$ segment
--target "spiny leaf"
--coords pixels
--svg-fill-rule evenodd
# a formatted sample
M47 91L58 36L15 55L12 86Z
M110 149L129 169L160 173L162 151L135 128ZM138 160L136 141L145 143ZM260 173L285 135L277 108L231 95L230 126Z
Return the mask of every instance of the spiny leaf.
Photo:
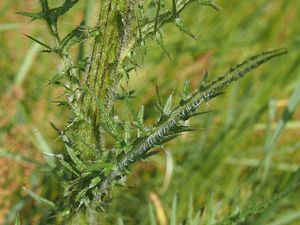
M157 31L158 27L158 18L159 20L158 16L159 18L161 4L160 3L161 0L156 0L157 8L155 21L154 28L154 33L157 33L158 29Z
M90 187L86 187L83 189L76 195L75 200L77 202L78 202L83 198L84 198L85 195L89 188Z
M96 102L97 105L102 117L102 122L103 122L107 132L111 134L118 142L124 142L124 141L121 134L119 133L116 125L114 121L114 120L111 119L108 113L103 104L96 95L90 88L87 88L88 90L92 95L92 96Z
M144 160L151 157L152 156L157 154L162 150L157 149L159 150L154 150L147 153L143 155L143 156L139 159Z
M194 39L197 40L197 37L193 34L192 33L189 29L183 22L179 16L177 16L176 18L175 16L174 23L180 30L188 35Z
M190 92L190 82L189 80L185 80L184 86L182 94L182 100L183 102L187 100L189 98Z
M142 105L139 110L138 115L138 119L140 128L139 128L137 136L140 137L142 132L144 129L144 106Z
M141 125L143 126L144 120L144 105L141 105L138 113L138 118L139 120Z
M198 0L201 5L208 6L214 9L219 12L220 12L220 7L217 6L213 0Z
M51 201L40 196L29 190L25 189L28 193L34 200L40 204L44 205L53 209L57 208L56 207L56 205Z
M282 55L287 54L287 50L285 49L275 49L277 50L263 52L263 53L253 56L234 67L225 73L225 75L219 77L212 81L209 86L210 87L214 85L219 84L219 86L224 86L228 84L233 81L237 80L242 77L250 71L266 62L267 61L275 57Z
M141 122L140 117L139 119L139 114L137 113L131 100L129 97L131 95L129 95L130 93L128 92L124 94L125 100L127 107L129 110L132 118L136 124L137 125L138 125L141 130L143 126L143 124Z
M75 165L76 169L78 169L80 171L84 171L86 169L86 165L76 156L76 154L71 145L71 143L69 139L66 135L62 135L62 138L64 142L66 149L68 153Z
M172 110L173 94L171 94L168 98L164 106L163 111L164 115L169 115L172 111Z
M65 161L63 155L59 154L43 153L46 155L52 156L56 158L61 164L62 166L68 170L73 173L77 176L79 177L80 176L73 168L69 163Z
M56 126L53 122L49 121L51 122L49 122L51 126L57 133L57 134L62 135L63 132L58 128Z
M183 95L184 98L187 99L190 93L190 81L188 80L186 80L184 84Z
M208 85L203 92L198 91L195 93L193 95L186 104L179 106L176 110L172 112L170 118L162 123L157 125L156 129L153 130L152 133L144 137L139 138L134 144L133 142L133 148L124 155L121 160L119 160L115 170L108 175L101 183L100 193L102 193L108 189L113 181L117 178L120 173L125 170L133 163L152 148L168 140L170 140L176 137L176 135L170 135L173 129L177 126L180 121L184 121L191 117L195 112L206 100L220 92L220 90L232 82L237 80L242 77L250 71L267 61L273 58L287 53L287 50L275 50L273 51L267 52L254 56L240 64L233 69L229 71L225 77L219 82Z
M78 0L65 0L64 4L62 6L55 9L53 9L53 11L57 11L57 14L60 16L64 15L67 11L68 11L78 2L80 1Z
M157 146L161 145L165 143L169 142L174 139L178 137L180 135L176 133L173 133L171 134L166 135L157 141Z
M221 95L225 94L225 92L216 92L218 93L210 94L206 99L205 97L205 101L208 101L212 99Z
M173 15L175 18L178 14L177 13L177 9L176 0L172 0L172 9Z
M57 74L47 82L50 84L59 84L60 86L61 82L60 81L64 78L64 74L58 73Z
M91 172L98 171L104 167L105 163L104 164L105 160L103 159L98 159L100 160L93 161L88 164L87 167L84 172L88 172L86 173Z
M190 126L179 125L175 127L174 127L171 132L174 133L178 134L180 133L194 131L196 130Z
M207 70L203 77L200 84L199 90L202 91L206 89L208 82L208 73Z
M43 13L37 13L23 12L18 12L16 13L22 16L25 16L31 18L31 21L33 21L37 19L42 19L43 17Z
M210 113L214 112L216 111L211 110L211 111L197 112L190 115L190 118L197 116L199 116Z
M73 173L77 176L80 177L80 176L73 168L69 163L63 160L59 160L60 163L68 170Z
M109 174L115 166L113 163L103 163L103 168L104 166L103 172L104 176L108 176Z
M89 184L89 189L93 188L98 185L101 181L101 178L100 177L96 177L92 179L90 185Z
M156 32L154 37L156 41L161 48L170 60L172 60L172 59L167 50L165 47L162 35L160 31L158 31Z
M35 42L39 44L47 49L47 51L53 52L54 51L51 47L44 43L38 40L37 39L26 34L24 34L24 35Z
M187 6L196 1L197 0L176 0L178 1L173 0L172 12L168 10L163 13L159 14L159 16L157 16L157 10L155 19L151 20L142 27L143 39L144 39L149 36L156 33L162 26L168 23L174 22L174 20ZM215 6L218 10L218 8L212 1L204 0L205 1L200 1L200 4L205 6L209 6L215 8ZM155 2L151 1L152 5L153 8L153 3Z
M132 90L126 93L125 92L122 94L118 94L116 97L117 100L124 100L125 99L125 95L128 95L128 98L134 98L133 94L135 93L135 90Z
M85 21L82 21L79 26L78 26L65 37L60 45L60 51L63 53L67 53L71 47L72 46L75 44L77 44L88 38L92 36L98 36L99 34L99 29L97 28L93 28L91 29L87 27L86 28Z
M63 15L75 5L79 0L65 0L64 4L62 6L50 9L48 4L48 0L41 0L42 10L43 11L38 13L22 12L16 12L20 15L32 18L32 20L41 19L50 20L48 19L55 20L58 18L58 17Z

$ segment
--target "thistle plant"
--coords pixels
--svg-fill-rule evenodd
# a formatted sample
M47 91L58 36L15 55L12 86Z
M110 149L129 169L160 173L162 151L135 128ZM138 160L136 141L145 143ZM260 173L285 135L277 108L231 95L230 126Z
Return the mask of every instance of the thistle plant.
M63 38L59 28L59 19L66 14L77 4L80 0L65 0L60 7L52 7L48 0L40 0L41 11L36 13L28 12L18 13L33 20L43 20L47 24L54 44L46 44L34 37L27 36L45 48L43 52L60 56L62 63L62 69L50 82L64 87L64 95L57 101L60 106L67 106L70 112L70 120L64 127L58 128L55 124L51 123L65 145L65 153L50 156L55 158L55 165L48 165L57 176L61 183L63 191L54 203L35 194L30 193L34 198L48 205L53 215L62 215L65 221L78 212L103 209L110 196L111 191L116 185L124 182L129 174L131 165L154 155L167 143L182 133L194 130L191 126L186 125L185 121L205 113L197 110L205 103L210 101L221 94L225 87L244 76L254 69L273 58L287 53L284 49L268 51L254 55L211 81L206 73L200 83L198 88L191 93L189 83L185 82L180 100L171 94L164 103L157 88L157 102L156 107L159 111L160 115L155 124L149 125L144 124L144 106L137 106L133 101L133 92L121 86L121 81L129 82L131 74L139 65L138 61L147 51L147 44L150 39L155 40L167 56L171 58L164 44L164 24L174 24L181 31L192 38L197 39L181 19L181 12L191 4L198 4L220 10L212 0L173 0L169 2L162 0L145 1L141 0L107 0L97 1L97 20L95 25L90 25L84 20ZM89 40L93 42L92 47L86 58L75 60L71 53L71 49ZM127 108L131 119L124 119L115 108L116 101L121 101Z

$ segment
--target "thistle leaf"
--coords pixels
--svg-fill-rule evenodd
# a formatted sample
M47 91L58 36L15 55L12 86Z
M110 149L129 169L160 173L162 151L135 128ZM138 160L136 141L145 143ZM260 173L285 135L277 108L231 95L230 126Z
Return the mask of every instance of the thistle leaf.
M31 18L31 21L33 21L37 19L43 19L43 15L44 17L43 13L38 13L22 12L17 12L18 15L19 13L19 15Z
M73 162L75 165L76 169L78 169L80 171L84 171L86 169L86 165L76 156L76 154L71 145L71 143L69 139L66 135L62 135L62 138L64 142L66 149Z
M138 118L141 125L143 126L144 122L144 105L140 106L140 108L138 114Z
M51 47L44 43L31 36L24 34L24 35L35 42L39 44L47 49L47 51L52 52L54 51Z
M262 54L255 55L251 57L234 67L229 69L224 75L218 77L205 87L207 90L210 89L210 94L213 90L214 94L219 89L221 89L226 86L232 82L237 80L241 78L246 74L264 63L275 57L282 55L287 54L287 50L285 49L276 49L278 50L269 51L261 53Z
M80 1L78 0L65 0L64 4L60 7L52 9L55 13L56 11L58 16L62 16L67 12L78 2Z
M85 197L86 193L89 189L89 187L86 187L83 189L76 195L75 200L77 202L79 202Z
M178 134L185 132L195 131L195 129L190 126L176 126L176 128L175 126L173 130L172 128L172 132Z
M77 176L80 177L80 176L73 168L70 164L63 159L59 159L58 161L60 162L62 166Z
M121 134L119 132L117 126L114 121L110 116L105 108L103 104L96 95L90 88L87 88L96 102L96 103L101 114L102 120L102 122L104 125L105 130L115 138L119 143L124 141Z
M206 88L208 84L208 73L207 70L203 77L201 81L199 89L200 91L204 91Z
M161 150L155 150L151 151L145 154L138 159L140 160L145 160L149 158L154 155L158 154Z
M197 116L199 116L210 113L214 112L216 111L211 110L211 111L197 112L190 115L190 118Z
M143 126L143 125L141 121L139 116L140 112L138 113L137 113L131 100L129 97L130 97L130 93L128 92L124 94L125 100L127 107L128 108L132 118L136 124L141 130Z
M90 185L89 184L89 189L96 187L101 181L101 178L100 177L96 177L92 179Z
M51 201L42 197L27 189L25 189L28 193L34 200L40 204L41 204L53 209L56 208L56 205Z
M145 137L142 137L136 140L132 145L133 146L118 162L114 170L102 181L102 185L100 189L100 194L107 190L112 182L118 178L118 174L120 174L124 171L133 163L137 161L140 157L148 152L152 148L172 139L176 138L179 134L172 134L172 131L177 127L179 122L184 121L191 117L200 106L208 99L220 92L220 90L232 82L237 80L242 77L250 71L273 58L287 53L287 51L282 49L262 53L254 56L235 67L226 73L220 81L216 83L210 83L203 92L197 91L184 105L180 106L174 111L172 112L172 116L165 121L157 125L157 127L150 134Z
M215 0L198 0L200 4L204 6L208 6L216 10L216 11L220 12L220 7L218 7L214 1Z
M172 12L174 17L176 17L178 15L177 12L177 7L176 0L172 0Z
M156 3L157 7L155 20L154 27L154 33L157 33L158 29L159 16L160 14L161 0L156 0Z
M158 31L156 32L154 37L156 41L163 51L167 56L171 61L172 59L167 50L165 47L162 35L160 31Z
M68 34L67 34L60 45L60 52L65 53L69 52L70 48L74 45L80 43L86 39L93 36L98 36L99 34L99 29L96 28L90 29L85 25L85 21L82 21L79 26L78 26L72 31Z
M177 16L176 18L175 16L174 23L180 30L188 35L194 39L197 40L197 37L193 34L192 33L189 29L183 22L179 16Z
M159 140L157 142L157 146L161 145L170 141L178 137L180 135L176 133L174 133L172 134L166 135Z
M189 98L190 92L190 82L189 80L185 80L184 86L182 94L182 100L185 101Z
M171 94L168 98L164 106L163 111L164 115L170 115L172 111L172 110L173 94Z

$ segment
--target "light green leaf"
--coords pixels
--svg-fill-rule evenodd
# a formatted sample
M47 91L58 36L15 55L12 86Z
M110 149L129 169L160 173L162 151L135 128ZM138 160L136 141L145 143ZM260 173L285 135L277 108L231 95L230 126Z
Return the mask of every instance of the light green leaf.
M53 209L56 208L56 205L51 201L40 196L29 190L25 189L32 198L38 203L44 205Z
M172 111L173 94L171 94L168 98L163 109L163 112L165 115L169 115Z

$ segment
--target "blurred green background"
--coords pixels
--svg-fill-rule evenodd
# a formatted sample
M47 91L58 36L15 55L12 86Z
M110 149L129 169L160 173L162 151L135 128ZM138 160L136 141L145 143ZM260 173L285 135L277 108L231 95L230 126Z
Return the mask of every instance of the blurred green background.
M172 200L176 193L178 197L177 210L177 223L186 219L189 198L194 198L194 210L203 212L211 200L217 221L221 221L233 212L239 209L243 210L299 183L300 179L300 111L297 107L300 97L300 1L284 0L271 0L231 1L219 0L215 2L223 9L219 13L210 8L195 4L183 13L184 21L198 38L197 42L172 26L165 26L165 43L172 60L168 59L157 44L149 40L148 52L140 69L131 75L130 86L136 90L134 102L138 105L142 104L146 105L146 123L153 121L157 113L153 106L155 99L155 84L159 86L163 97L174 91L180 92L186 78L190 80L193 88L196 88L206 70L212 78L225 72L229 67L233 66L249 56L259 52L283 47L289 49L289 54L267 63L226 90L226 94L218 98L208 105L203 106L202 110L214 110L214 112L189 121L199 130L180 137L166 146L167 151L133 167L127 182L128 186L116 189L113 200L103 215L106 224L116 224L117 219L122 217L125 224L149 224L150 218L148 207L152 208L158 225L166 225L170 219ZM40 21L29 23L28 19L17 15L16 11L35 11L39 9L37 1L0 0L0 149L5 157L0 159L0 223L9 224L13 221L17 212L21 214L22 224L35 224L45 211L30 198L23 187L33 190L49 198L57 195L56 181L43 171L37 169L28 161L35 160L40 162L44 160L42 152L60 152L63 148L54 131L49 124L49 120L62 127L68 119L68 111L51 102L63 92L60 87L47 84L60 68L60 61L55 56L40 52L41 48L22 34L28 34L43 40L47 43L50 39L46 26ZM248 218L244 224L271 225L300 224L300 190L295 190L286 197L262 212ZM71 12L60 21L60 28L63 33L68 31L80 23L87 4L95 4L96 0L80 2ZM16 153L10 155L4 154L4 149ZM20 153L25 157L25 161L15 155Z

